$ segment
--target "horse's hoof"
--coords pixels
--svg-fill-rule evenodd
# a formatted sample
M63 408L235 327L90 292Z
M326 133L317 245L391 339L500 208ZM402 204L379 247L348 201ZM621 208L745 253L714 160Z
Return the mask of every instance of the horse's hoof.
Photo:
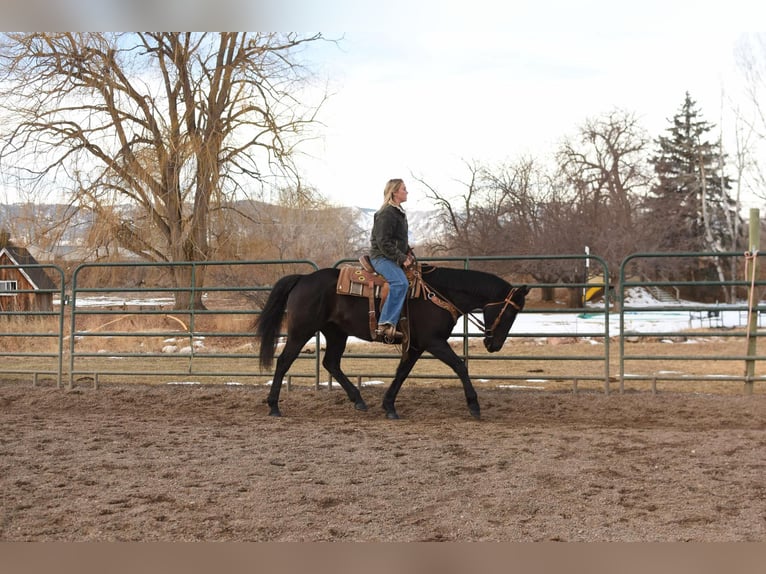
M272 417L277 417L277 418L282 416L280 411L278 408L274 407L270 409L269 416Z
M399 420L400 418L397 412L395 411L387 411L386 414L386 418L390 420Z
M480 410L476 409L475 410L471 409L470 408L470 413L473 418L477 420L480 420L481 418Z
M366 411L369 409L368 408L366 404L363 400L360 400L355 402L355 409L361 411Z

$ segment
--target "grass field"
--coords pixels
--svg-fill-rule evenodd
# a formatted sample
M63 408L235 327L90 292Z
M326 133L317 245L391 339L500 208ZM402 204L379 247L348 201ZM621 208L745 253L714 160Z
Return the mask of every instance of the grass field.
M610 391L680 390L694 392L743 393L748 342L743 329L691 329L661 337L629 337L624 340L624 378L621 388L620 339L614 336L606 349L603 338L554 335L544 337L518 336L515 327L501 352L491 355L484 350L480 338L469 338L468 367L475 386L539 390L604 391L608 383ZM155 311L151 314L113 312L109 314L83 315L77 318L72 381L76 385L96 385L114 383L168 384L177 383L264 385L270 383L271 373L259 370L257 343L249 331L254 314L229 309L195 316L193 337L189 332L191 324L188 315ZM3 317L0 326L0 376L49 382L58 369L58 344L63 348L63 383L68 385L72 344L70 320L65 320L63 341L59 342L57 317L28 319ZM386 384L392 379L399 359L398 348L350 339L343 363L344 372L358 385ZM315 341L311 340L290 371L288 385L313 386L326 386L329 376L315 354ZM426 353L412 372L407 385L461 385L452 371ZM452 344L457 354L464 355L463 341L458 339ZM754 377L763 375L762 361L754 361ZM762 393L764 384L756 380L753 391Z

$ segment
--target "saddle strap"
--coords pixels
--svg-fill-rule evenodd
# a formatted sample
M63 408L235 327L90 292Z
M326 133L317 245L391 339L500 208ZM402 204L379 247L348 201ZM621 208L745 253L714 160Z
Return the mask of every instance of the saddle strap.
M406 271L406 275L409 283L410 298L419 298L421 295L423 281L418 269L411 271Z
M456 322L460 315L459 309L453 304L446 300L441 298L425 281L421 281L422 290L426 299L437 306L448 311L452 316L453 320Z
M374 294L375 292L374 285L371 280L368 285L369 317L369 324L371 339L375 340L376 336L376 332L377 322L375 308L375 298Z

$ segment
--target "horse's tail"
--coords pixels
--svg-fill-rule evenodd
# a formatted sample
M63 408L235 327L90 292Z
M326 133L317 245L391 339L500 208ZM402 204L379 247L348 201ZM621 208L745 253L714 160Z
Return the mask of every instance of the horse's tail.
M261 368L269 370L272 365L276 347L277 337L280 331L288 297L291 291L303 276L299 274L284 276L274 285L261 313L255 322L255 336L260 339L259 361Z

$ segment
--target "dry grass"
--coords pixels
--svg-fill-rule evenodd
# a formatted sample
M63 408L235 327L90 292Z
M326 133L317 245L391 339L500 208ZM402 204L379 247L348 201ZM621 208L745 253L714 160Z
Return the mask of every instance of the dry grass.
M18 353L22 352L29 353L56 353L58 348L59 318L50 316L36 316L26 317L12 316L0 316L0 351L5 352Z
M154 384L174 382L269 384L271 373L259 371L256 343L249 330L253 315L222 312L194 316L194 331L205 336L190 337L191 317L184 313L79 315L76 326L74 379L83 383L136 382ZM510 338L500 353L488 355L478 339L471 339L468 364L474 384L479 388L505 386L519 389L603 391L608 377L610 391L620 390L620 351L618 338L610 342L608 370L603 341L570 337ZM732 338L710 329L664 339L646 338L625 343L624 391L684 390L693 392L742 393L744 382L718 379L744 375L747 343L743 332ZM58 319L54 317L25 319L16 317L3 321L0 344L0 373L56 370ZM387 383L393 376L400 357L395 347L354 341L348 345L342 367L355 384ZM407 385L460 386L451 369L425 354L412 372ZM311 342L290 370L290 385L315 386L317 369L323 385L330 377L319 365ZM68 372L71 323L65 320L64 370ZM46 353L51 355L30 360L11 355L18 353ZM763 375L762 362L755 362L755 376ZM453 345L459 355L464 351L462 342ZM763 392L764 384L755 382L755 392Z
M704 335L681 339L643 339L625 344L624 391L656 391L669 390L698 392L743 393L743 382L710 379L714 377L740 377L745 371L746 339ZM604 344L589 340L553 337L542 339L511 339L497 355L489 355L480 348L480 340L471 340L471 353L476 355L468 363L474 384L478 387L506 386L536 390L604 390L607 372ZM395 371L396 359L384 362L378 360L346 358L343 370L352 375L381 371L381 363L385 364L391 374ZM423 359L413 370L413 376L437 373L447 377L436 384L460 385L453 373L438 361ZM610 342L608 375L610 391L619 391L620 360L618 339ZM374 344L349 345L349 351L363 353L373 351ZM756 362L755 376L764 375L763 363ZM755 392L766 392L763 384L755 383ZM640 375L648 380L630 380L630 375ZM421 381L434 384L430 376ZM459 353L463 345L453 345ZM666 380L673 377L686 380ZM640 356L652 359L631 358Z

